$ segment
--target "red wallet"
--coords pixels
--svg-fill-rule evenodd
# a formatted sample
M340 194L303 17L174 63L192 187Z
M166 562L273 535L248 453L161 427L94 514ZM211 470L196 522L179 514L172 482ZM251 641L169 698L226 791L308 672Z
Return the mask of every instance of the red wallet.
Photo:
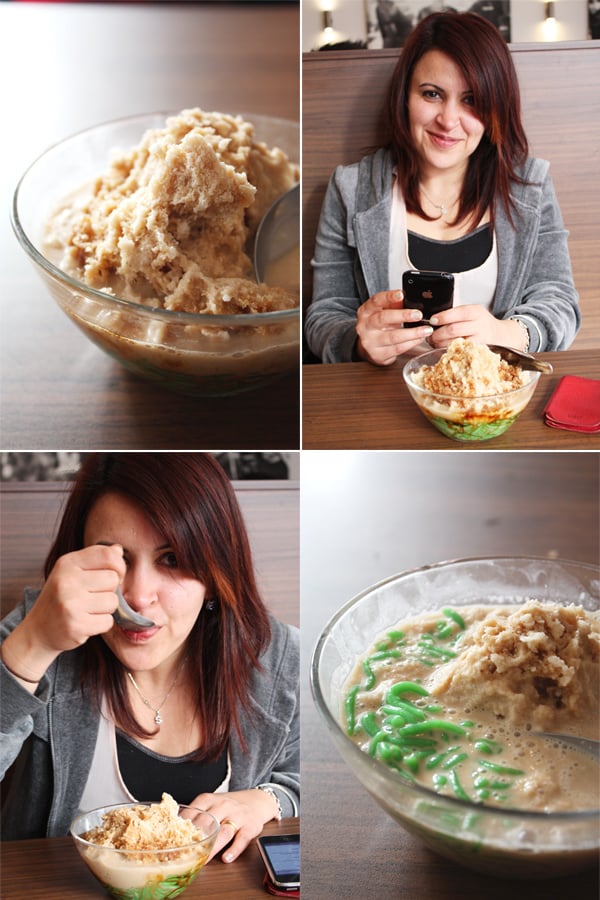
M596 380L579 376L568 375L561 378L544 411L544 419L546 424L556 428L587 433L600 433L600 380Z

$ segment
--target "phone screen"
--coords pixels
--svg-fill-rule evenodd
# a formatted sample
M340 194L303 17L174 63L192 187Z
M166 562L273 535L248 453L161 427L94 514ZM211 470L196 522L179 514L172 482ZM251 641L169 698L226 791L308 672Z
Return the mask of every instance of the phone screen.
M280 836L267 836L259 838L258 842L270 876L274 883L283 887L298 887L300 880L300 840L299 835L282 835Z

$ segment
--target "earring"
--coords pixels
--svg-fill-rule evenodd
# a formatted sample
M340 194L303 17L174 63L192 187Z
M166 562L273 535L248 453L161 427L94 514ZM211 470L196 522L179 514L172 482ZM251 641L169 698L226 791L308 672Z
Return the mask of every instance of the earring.
M206 602L206 608L208 612L211 612L215 609L216 603L215 599L211 599Z

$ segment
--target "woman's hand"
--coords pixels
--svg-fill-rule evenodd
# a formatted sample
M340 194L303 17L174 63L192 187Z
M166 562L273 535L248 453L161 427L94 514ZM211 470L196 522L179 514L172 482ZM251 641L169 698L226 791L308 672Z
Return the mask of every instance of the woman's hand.
M525 349L524 331L519 323L509 319L503 320L497 319L487 310L482 306L475 304L454 307L437 314L429 319L437 327L429 339L429 343L436 348L446 347L452 340L459 337L467 338L479 343L490 344L501 344L518 349Z
M422 317L420 310L403 309L403 291L386 291L374 295L358 308L356 329L358 336L357 353L364 359L376 365L391 365L398 356L406 352L432 334L433 329L427 325L414 328L404 328L404 322L418 322Z
M123 550L119 545L95 545L65 555L58 559L32 608L25 618L5 640L2 647L2 658L10 670L26 679L41 678L48 667L60 653L84 644L90 636L108 632L114 623L112 615L118 604L115 590L126 574Z
M223 861L227 863L233 862L256 837L261 834L264 825L278 816L278 810L275 800L268 792L254 788L252 789L226 793L205 793L197 796L190 805L210 812L222 824L211 854L211 859L231 842L231 845L223 856Z

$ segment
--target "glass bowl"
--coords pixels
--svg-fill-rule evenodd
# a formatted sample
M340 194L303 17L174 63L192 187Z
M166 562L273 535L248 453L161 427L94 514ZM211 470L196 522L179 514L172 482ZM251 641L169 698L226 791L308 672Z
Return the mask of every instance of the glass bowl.
M600 574L597 567L581 563L539 558L481 558L445 562L402 573L370 587L348 602L331 620L320 635L311 662L311 687L316 705L324 720L330 736L352 773L387 813L434 851L466 867L494 876L534 879L548 878L579 871L595 864L600 844L599 814L598 810L546 813L494 807L439 794L429 788L404 779L382 762L360 749L346 733L342 720L345 683L359 660L382 632L396 627L402 619L452 606L457 608L469 604L519 604L530 598L576 604L588 610L600 609ZM358 832L355 839L359 845L362 837Z
M138 143L148 128L163 128L169 111L121 119L96 126L74 135L48 149L26 170L15 191L12 209L12 223L16 236L59 306L89 339L135 374L170 389L195 396L218 396L238 393L263 386L299 367L300 308L256 314L230 315L198 314L152 308L113 296L85 285L64 272L46 254L44 246L45 229L50 216L66 198L106 170L110 157L115 150L127 152ZM242 115L255 126L255 138L271 147L279 146L294 162L299 156L299 124L291 121L252 114Z
M422 367L435 365L446 351L442 348L424 353L408 361L403 368L403 378L412 397L423 414L444 435L458 441L481 441L495 438L502 434L513 424L529 402L535 390L541 373L537 371L524 371L527 381L525 385L515 390L501 394L478 398L464 398L435 393L416 384L413 377L414 373Z
M155 850L123 850L96 844L83 838L82 834L103 824L103 815L115 809L153 805L149 803L125 803L98 808L80 815L72 823L70 831L80 856L93 874L111 896L125 900L157 900L180 895L207 862L219 830L219 822L209 813L190 806L179 805L179 815L185 819L193 819L194 823L203 836L199 841L187 845Z

